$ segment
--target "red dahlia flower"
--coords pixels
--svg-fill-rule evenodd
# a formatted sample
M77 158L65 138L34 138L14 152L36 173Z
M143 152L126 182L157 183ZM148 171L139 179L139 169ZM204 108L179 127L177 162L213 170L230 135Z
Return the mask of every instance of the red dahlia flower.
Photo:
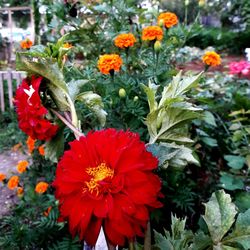
M20 129L23 131L33 139L48 140L52 138L55 134L57 132L58 126L53 124L44 117L48 112L46 108L42 105L39 93L39 89L41 81L42 81L42 77L38 77L32 76L30 80L27 78L23 80L21 84L18 88L16 92L15 103L17 110L18 120Z
M149 210L160 207L162 204L157 200L160 194L161 184L158 176L151 172L157 168L158 160L151 153L146 150L144 143L140 141L139 135L131 132L118 131L114 129L108 129L89 133L84 137L70 143L71 149L65 152L58 165L55 180L53 184L56 190L55 195L60 204L60 220L68 220L70 232L74 235L78 233L81 240L84 239L89 245L94 246L97 240L102 225L106 236L109 242L114 245L124 245L126 239L133 241L136 235L143 236L149 217Z

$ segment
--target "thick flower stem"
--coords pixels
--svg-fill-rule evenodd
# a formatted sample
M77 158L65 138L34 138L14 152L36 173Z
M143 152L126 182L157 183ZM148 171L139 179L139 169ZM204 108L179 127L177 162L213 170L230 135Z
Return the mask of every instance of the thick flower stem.
M135 245L133 241L129 242L129 250L135 250Z
M64 124L72 130L76 138L77 139L78 139L82 136L86 136L81 132L71 123L64 117L59 113L56 111L52 109L51 110Z
M147 225L147 229L145 235L144 244L144 248L142 249L147 250L151 250L151 231L150 220Z
M76 112L74 103L73 102L68 94L69 93L65 93L67 100L70 106L71 112L71 117L72 123L77 129L78 127L78 120Z

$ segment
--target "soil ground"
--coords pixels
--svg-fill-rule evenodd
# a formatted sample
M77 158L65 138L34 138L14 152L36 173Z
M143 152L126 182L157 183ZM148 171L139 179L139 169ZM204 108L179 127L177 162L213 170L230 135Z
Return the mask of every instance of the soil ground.
M10 151L6 151L1 154L0 155L0 173L2 173L6 174L7 178L8 178L17 172L16 170L16 166L18 162L18 161L23 160L27 158L27 156L22 153L18 151L15 152L11 150ZM15 204L18 198L16 195L15 191L9 190L6 185L4 185L0 183L0 218L9 212L10 208Z
M209 74L209 73L218 71L223 72L229 72L229 63L232 62L237 61L246 60L245 57L241 56L232 55L228 56L222 56L222 64L216 67L210 67L207 73ZM177 68L182 69L185 71L195 71L199 72L203 70L204 70L204 65L202 61L200 60L195 60L182 65L177 66L179 67Z

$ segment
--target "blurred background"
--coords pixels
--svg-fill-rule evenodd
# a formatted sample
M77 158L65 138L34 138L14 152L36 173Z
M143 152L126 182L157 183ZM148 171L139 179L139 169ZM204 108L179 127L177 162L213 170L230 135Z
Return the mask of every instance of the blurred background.
M202 49L211 46L220 51L224 51L235 54L240 54L244 53L244 49L250 46L250 0L176 0L148 1L126 0L128 6L141 8L148 16L153 15L162 10L175 12L181 21L190 24L196 23L195 28L192 28L192 34L185 43L185 45L197 47ZM7 67L11 67L14 60L14 54L21 40L28 38L37 43L45 43L48 41L54 42L61 34L70 29L74 29L74 24L70 25L70 17L73 23L77 19L79 24L84 22L85 15L92 15L91 9L97 4L99 6L104 5L110 1L98 1L54 0L20 1L14 0L10 1L4 0L0 0L0 67L3 69Z

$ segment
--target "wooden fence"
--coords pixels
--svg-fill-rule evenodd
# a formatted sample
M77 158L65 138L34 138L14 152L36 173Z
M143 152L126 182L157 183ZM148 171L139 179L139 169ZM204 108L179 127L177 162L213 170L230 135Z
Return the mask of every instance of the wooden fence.
M13 94L16 89L16 85L17 87L21 82L22 79L26 76L25 72L19 71L0 71L0 102L1 112L4 112L8 106L11 108L13 108ZM13 83L17 82L16 83L16 84Z

